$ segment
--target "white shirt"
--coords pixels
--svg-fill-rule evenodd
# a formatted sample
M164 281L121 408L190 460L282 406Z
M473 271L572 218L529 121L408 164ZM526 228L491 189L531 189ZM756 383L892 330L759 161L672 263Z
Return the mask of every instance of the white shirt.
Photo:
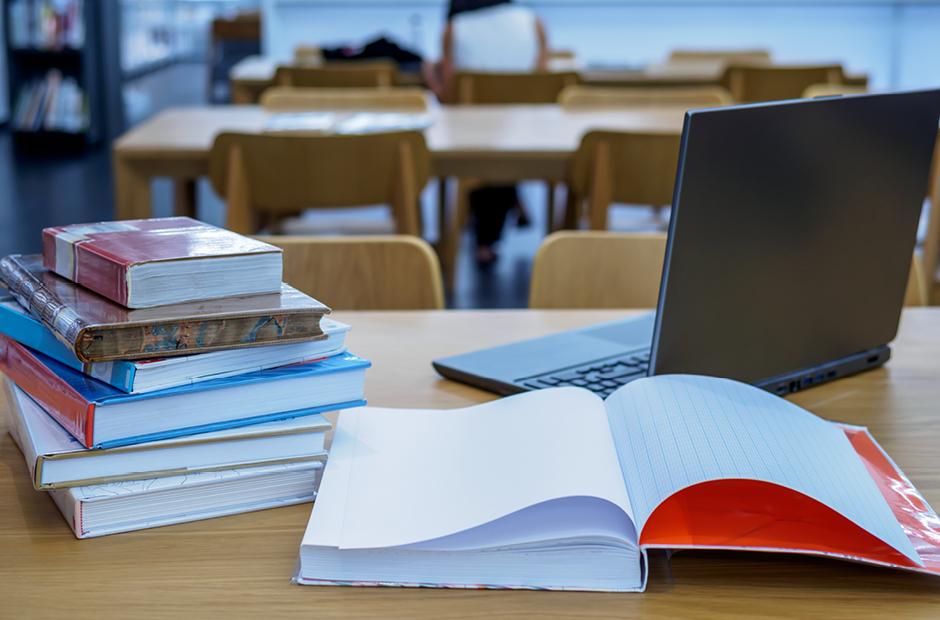
M455 70L490 72L527 72L537 69L539 50L536 15L531 9L511 4L506 4L493 7L460 13L451 19L453 63Z

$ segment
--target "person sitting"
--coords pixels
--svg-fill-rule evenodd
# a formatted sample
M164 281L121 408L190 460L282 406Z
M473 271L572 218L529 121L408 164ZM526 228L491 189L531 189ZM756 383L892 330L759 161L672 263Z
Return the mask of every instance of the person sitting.
M514 4L511 0L451 0L442 39L442 58L436 69L426 74L427 82L442 102L454 102L454 76L459 71L492 72L525 72L546 70L548 62L548 49L546 33L542 22L531 9ZM470 193L470 209L473 214L477 263L490 265L497 257L493 246L500 240L507 213L516 208L519 212L519 225L527 225L527 220L514 185L496 185L477 188Z

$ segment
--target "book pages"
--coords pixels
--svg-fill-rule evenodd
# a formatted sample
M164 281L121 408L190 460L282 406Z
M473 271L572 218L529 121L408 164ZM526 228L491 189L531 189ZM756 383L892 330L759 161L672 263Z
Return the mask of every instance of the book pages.
M691 485L715 479L754 479L782 485L822 502L919 564L920 559L841 428L761 389L731 380L687 375L665 375L636 381L612 394L606 401L610 424L640 531L653 510L669 496Z

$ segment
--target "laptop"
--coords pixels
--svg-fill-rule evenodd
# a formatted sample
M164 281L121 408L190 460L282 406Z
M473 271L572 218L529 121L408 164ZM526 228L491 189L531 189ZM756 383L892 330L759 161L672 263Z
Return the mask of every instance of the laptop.
M588 388L604 398L626 382L648 375L686 373L726 377L744 381L782 395L882 365L889 359L903 304L917 228L926 195L931 157L940 117L940 90L762 103L686 112L657 312L437 360L432 365L442 376L503 394L567 385Z

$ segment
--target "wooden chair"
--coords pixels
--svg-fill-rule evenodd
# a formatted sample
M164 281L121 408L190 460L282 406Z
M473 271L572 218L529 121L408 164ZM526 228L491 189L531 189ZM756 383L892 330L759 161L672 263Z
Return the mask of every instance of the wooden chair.
M727 88L737 102L743 103L800 98L808 87L815 84L842 84L843 69L840 65L770 66L731 65L727 67L722 78L723 85Z
M697 62L720 62L728 64L748 64L767 65L772 62L770 51L765 49L715 50L676 49L671 51L668 57L668 62L674 64L685 64Z
M556 102L562 89L579 82L579 74L574 72L489 73L475 72L457 72L454 81L454 102L461 104L551 104Z
M444 301L440 269L437 257L429 245L420 238L402 235L352 237L279 236L259 236L259 239L283 249L284 280L296 288L315 297L335 310L398 310L443 309Z
M691 108L729 105L733 103L731 96L724 88L717 86L663 88L631 88L597 87L582 85L575 85L564 88L559 96L558 103L567 110L610 109L629 107L656 107L672 105L682 105Z
M848 86L862 87L867 89L869 86L869 78L868 74L862 73L852 74L843 72L842 79L842 83Z
M374 61L355 61L328 63L318 67L302 66L279 66L276 71L274 83L280 86L308 88L393 87L397 68L393 62L385 60Z
M210 103L226 101L217 93L217 89L231 91L228 75L234 65L241 59L261 53L261 18L258 12L237 14L232 18L219 17L212 20L207 62L208 94Z
M680 135L634 132L590 131L583 138L569 166L566 182L568 187L568 199L565 227L576 228L579 222L582 203L587 203L591 230L603 230L607 228L609 204L614 203L660 206L671 205L680 143Z
M626 233L583 231L563 231L552 234L544 240L538 250L534 261L529 300L529 308L546 309L652 308L657 306L667 237L664 233ZM926 306L926 296L922 284L920 265L915 256L912 261L904 303L907 306Z
M294 51L294 61L295 65L304 66L320 66L323 62L322 49L316 45L307 44L295 46Z
M843 84L814 84L807 87L802 94L802 98L811 98L844 95L865 94L869 92L867 87L863 86L854 86Z
M397 233L420 235L419 195L429 178L430 158L422 133L414 131L353 135L249 134L223 132L216 137L209 158L209 178L216 192L227 201L226 227L241 233L254 234L264 222L272 225L285 216L298 214L307 208L344 207L383 204L391 205Z
M940 134L938 134L932 159L931 172L931 177L928 182L928 198L929 204L927 228L920 257L921 263L921 274L927 303L932 305L937 297L937 279L938 263L940 263Z
M666 235L662 233L623 233L584 231L564 231L555 233L545 239L539 248L534 261L529 300L529 307L542 309L583 308L656 308L665 253Z
M929 297L924 276L924 270L918 257L915 253L912 257L908 281L905 293L904 306L909 307L919 307L929 305Z
M315 110L380 110L422 113L428 111L428 101L425 91L419 88L312 88L274 87L264 91L260 104L268 111L277 112Z

